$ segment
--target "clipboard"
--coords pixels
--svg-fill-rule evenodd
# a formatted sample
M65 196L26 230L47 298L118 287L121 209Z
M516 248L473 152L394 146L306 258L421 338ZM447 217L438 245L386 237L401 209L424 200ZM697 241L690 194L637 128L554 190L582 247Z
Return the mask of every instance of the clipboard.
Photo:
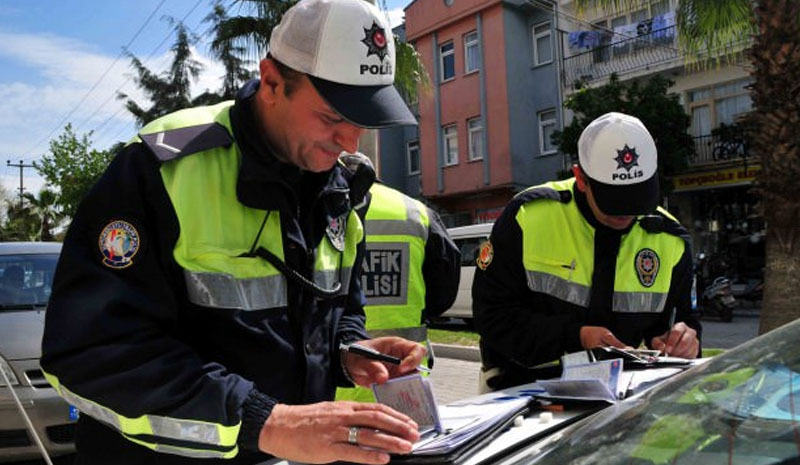
M456 465L461 464L513 425L514 419L521 415L527 415L530 411L532 403L539 402L534 398L530 398L525 404L517 409L508 412L489 427L477 434L471 436L447 452L434 454L419 454L414 452L404 455L391 455L391 463L415 465L426 465L433 464ZM442 434L452 434L446 431Z
M651 350L624 349L608 346L604 347L593 348L587 351L593 360L606 360L620 358L623 360L623 368L627 370L652 368L657 367L687 367L692 364L692 360L683 358L657 355L659 351Z

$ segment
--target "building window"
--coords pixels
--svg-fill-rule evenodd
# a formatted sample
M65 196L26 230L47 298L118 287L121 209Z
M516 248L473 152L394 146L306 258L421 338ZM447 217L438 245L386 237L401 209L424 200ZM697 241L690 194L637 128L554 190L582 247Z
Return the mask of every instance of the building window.
M552 135L556 128L556 111L551 109L538 113L539 135L539 142L540 154L548 154L557 152L557 148L552 141Z
M695 137L709 135L713 129L723 124L730 125L736 123L740 116L752 110L752 102L749 92L745 87L750 84L750 79L741 79L732 82L719 84L715 86L689 91L687 96L689 111L692 117L692 123L691 132Z
M441 80L446 81L454 78L455 74L455 64L454 45L452 41L441 46L440 49Z
M479 56L479 47L477 30L464 35L465 70L465 73L469 73L480 69Z
M412 175L420 173L420 162L419 143L417 140L408 142L407 147L408 169L408 174Z
M467 120L469 148L469 159L470 161L483 159L483 142L484 134L482 121L481 117L478 117Z
M533 46L533 59L534 65L540 65L552 62L553 56L551 40L550 22L547 22L532 26Z
M449 166L458 164L458 142L456 125L452 125L443 127L444 155L444 162L445 166Z

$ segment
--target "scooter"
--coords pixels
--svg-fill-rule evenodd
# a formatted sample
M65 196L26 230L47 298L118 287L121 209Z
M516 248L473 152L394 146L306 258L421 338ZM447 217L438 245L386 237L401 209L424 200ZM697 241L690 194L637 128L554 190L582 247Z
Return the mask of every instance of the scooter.
M703 291L701 313L711 310L720 317L723 322L731 322L733 318L733 310L736 306L736 300L733 294L730 280L723 275L714 279L710 285Z

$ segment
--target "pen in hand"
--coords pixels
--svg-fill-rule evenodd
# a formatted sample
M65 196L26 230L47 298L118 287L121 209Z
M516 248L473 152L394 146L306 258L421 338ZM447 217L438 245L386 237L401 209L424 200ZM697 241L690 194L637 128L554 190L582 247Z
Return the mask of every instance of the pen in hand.
M371 348L360 345L358 344L353 343L349 344L340 344L340 349L369 359L389 363L395 365L401 365L401 359L391 355L385 354ZM423 372L431 372L429 368L419 365L416 369Z
M676 307L673 307L670 316L668 323L668 326L667 339L669 339L669 335L670 333L673 329L675 324L676 312ZM669 354L666 349L666 342L665 340L664 354L669 357Z

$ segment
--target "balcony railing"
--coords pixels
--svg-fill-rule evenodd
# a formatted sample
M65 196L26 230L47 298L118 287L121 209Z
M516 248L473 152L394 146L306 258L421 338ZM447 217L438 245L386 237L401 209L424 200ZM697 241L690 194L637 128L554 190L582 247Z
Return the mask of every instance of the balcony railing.
M690 166L724 163L728 162L752 160L752 156L748 149L748 145L744 139L723 138L716 135L705 135L694 138L696 154L689 161Z
M674 25L656 31L617 41L613 35L606 36L605 42L610 42L582 53L564 58L563 63L564 83L567 88L572 88L577 81L590 82L607 77L614 73L618 74L667 62L677 59L680 55L676 43L676 30Z

